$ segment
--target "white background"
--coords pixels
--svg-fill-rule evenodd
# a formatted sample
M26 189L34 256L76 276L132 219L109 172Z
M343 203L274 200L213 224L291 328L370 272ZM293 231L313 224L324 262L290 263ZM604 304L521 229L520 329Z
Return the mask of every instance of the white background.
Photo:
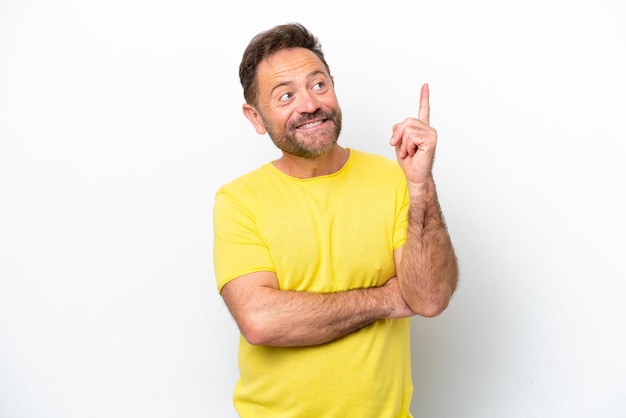
M564 417L623 418L626 414L625 220L626 6L621 0L537 1L459 0L363 3L269 1L220 4L203 1L76 1L0 0L0 418L235 417L230 396L237 377L236 360L237 330L216 291L212 267L212 203L218 186L278 156L268 137L257 135L240 111L243 98L237 72L242 51L252 35L277 24L298 20L322 40L345 118L341 144L394 157L388 143L392 124L417 113L420 84L428 82L431 88L431 123L440 132L435 174L444 211L463 271L459 288L447 312L434 319L414 318L412 330L415 390L412 412L423 418Z

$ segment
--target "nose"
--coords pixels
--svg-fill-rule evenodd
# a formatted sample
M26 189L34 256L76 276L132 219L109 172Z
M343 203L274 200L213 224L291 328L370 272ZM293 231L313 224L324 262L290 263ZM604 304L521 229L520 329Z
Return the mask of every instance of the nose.
M300 92L298 96L298 100L297 111L300 113L315 113L319 107L319 103L314 95L308 90L303 90L305 91Z

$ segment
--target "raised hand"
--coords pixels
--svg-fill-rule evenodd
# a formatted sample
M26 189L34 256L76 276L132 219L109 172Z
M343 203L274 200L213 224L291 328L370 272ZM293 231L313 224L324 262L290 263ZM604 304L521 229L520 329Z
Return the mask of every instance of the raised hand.
M418 114L417 118L412 117L406 118L403 122L394 124L390 144L395 147L397 159L405 174L409 185L409 189L422 186L432 180L432 168L434 160L437 138L437 132L429 123L430 112L429 97L429 89L428 84L424 84L421 89Z

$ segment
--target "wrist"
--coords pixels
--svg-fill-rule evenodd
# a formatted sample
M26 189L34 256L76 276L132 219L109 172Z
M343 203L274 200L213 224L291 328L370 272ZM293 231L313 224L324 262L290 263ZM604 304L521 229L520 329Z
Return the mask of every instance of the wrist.
M435 188L434 177L430 176L422 182L413 182L407 181L408 192L410 197L415 197L428 195L433 193Z

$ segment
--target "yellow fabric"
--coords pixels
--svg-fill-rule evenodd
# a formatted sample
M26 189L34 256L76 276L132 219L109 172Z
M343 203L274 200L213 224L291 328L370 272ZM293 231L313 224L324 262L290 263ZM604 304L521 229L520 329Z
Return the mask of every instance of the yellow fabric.
M393 251L406 242L408 200L405 177L397 163L383 157L350 149L350 157L342 169L331 175L302 180L290 177L268 164L224 186L217 192L214 210L214 261L218 290L235 277L257 271L276 272L281 289L320 292L330 292L381 285L395 275ZM334 342L318 346L299 348L252 346L242 337L239 346L240 378L235 388L234 401L236 408L242 418L284 417L365 418L410 417L409 409L412 393L409 338L410 319L397 320L381 320Z

